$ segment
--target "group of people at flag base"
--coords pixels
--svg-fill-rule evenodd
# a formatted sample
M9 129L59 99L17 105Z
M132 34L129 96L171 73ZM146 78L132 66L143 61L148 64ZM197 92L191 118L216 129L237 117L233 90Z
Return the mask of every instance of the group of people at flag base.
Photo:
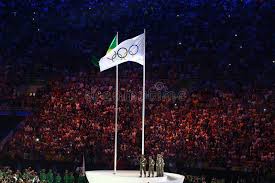
M157 158L155 162L151 155L150 157L149 155L148 162L148 177L154 177L155 165L156 167L156 171L157 175L155 176L159 177L163 177L164 175L164 169L165 163L162 155L158 153ZM143 173L145 178L146 176L147 161L144 155L141 155L140 162L140 177L142 177Z
M84 174L80 174L77 181L75 178L73 172L70 172L69 174L68 170L65 170L65 175L64 173L63 181L61 176L58 172L54 177L53 173L51 169L50 169L47 174L45 170L46 169L42 169L40 173L39 178L41 183L76 183L74 182L83 183L85 182L85 176Z
M47 173L45 169L42 169L39 173L29 167L23 171L18 170L14 171L12 171L9 167L5 167L5 168L0 169L0 183L87 183L87 180L84 173L80 173L77 178L75 177L73 172L68 173L70 172L67 170L65 172L63 178L62 178L61 174L57 173L54 173L50 168L48 172Z

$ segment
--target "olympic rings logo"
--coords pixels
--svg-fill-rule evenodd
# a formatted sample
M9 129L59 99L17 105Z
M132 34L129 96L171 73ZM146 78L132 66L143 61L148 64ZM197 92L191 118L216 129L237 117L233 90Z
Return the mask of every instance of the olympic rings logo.
M137 45L131 45L128 49L124 47L119 48L116 52L115 50L114 53L111 58L106 58L114 62L114 59L118 57L118 58L123 59L124 59L129 55L131 55L132 56L137 54L139 50L139 46Z

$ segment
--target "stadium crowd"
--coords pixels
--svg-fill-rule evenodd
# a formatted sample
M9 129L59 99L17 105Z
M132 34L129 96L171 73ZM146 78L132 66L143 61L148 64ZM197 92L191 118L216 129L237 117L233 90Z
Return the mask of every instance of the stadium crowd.
M274 88L265 89L246 87L242 87L236 92L216 88L211 90L207 89L191 91L186 89L176 92L172 90L164 83L148 81L146 84L148 88L146 104L146 146L147 154L154 155L162 151L167 160L184 160L188 162L206 162L213 166L231 167L236 166L249 166L254 169L265 167L271 168L274 161L274 127ZM9 150L19 155L23 152L38 152L46 156L75 157L80 154L86 153L86 149L90 149L92 155L101 155L99 160L112 167L114 135L114 79L101 77L96 78L83 72L71 76L67 75L49 82L48 88L37 94L37 113L25 120L25 126L15 134L9 145ZM119 155L121 162L121 166L125 166L125 162L137 162L140 152L141 106L141 78L134 78L134 73L132 79L120 79L119 124ZM167 80L167 83L173 83L173 80Z
M3 183L86 183L87 179L85 178L84 174L75 172L70 172L67 170L65 170L63 178L60 173L56 172L55 172L50 169L46 172L46 171L47 170L43 169L39 172L37 172L30 167L27 168L21 171L19 170L13 170L9 167L1 167L0 170L0 182Z

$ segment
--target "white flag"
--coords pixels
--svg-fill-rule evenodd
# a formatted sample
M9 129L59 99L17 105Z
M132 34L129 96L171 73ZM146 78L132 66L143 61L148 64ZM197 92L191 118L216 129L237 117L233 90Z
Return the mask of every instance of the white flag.
M144 33L131 39L126 40L122 42L117 46L100 59L99 63L100 69L101 72L108 69L125 62L130 61L131 61L144 65L145 55L145 50L144 52L145 44L145 35Z

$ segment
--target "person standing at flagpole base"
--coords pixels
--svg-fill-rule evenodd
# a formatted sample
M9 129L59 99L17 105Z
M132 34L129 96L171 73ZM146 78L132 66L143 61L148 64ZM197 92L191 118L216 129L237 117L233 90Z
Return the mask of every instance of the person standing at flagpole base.
M146 177L146 169L147 161L144 155L141 155L140 162L140 177L142 177L142 173L144 173L144 177Z
M149 160L148 165L149 163L148 174L149 174L148 177L152 177L150 176L154 177L154 172L155 162L152 157L153 156L149 156Z

